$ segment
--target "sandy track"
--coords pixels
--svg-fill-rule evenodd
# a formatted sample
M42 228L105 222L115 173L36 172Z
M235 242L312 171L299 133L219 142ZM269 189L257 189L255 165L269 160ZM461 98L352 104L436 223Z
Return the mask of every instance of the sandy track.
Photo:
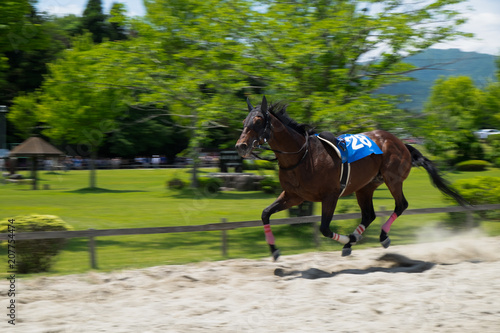
M339 252L321 252L281 257L277 264L268 259L256 260L232 260L185 265L165 266L109 273L94 273L56 277L44 277L18 281L18 320L14 330L22 332L325 332L463 332L471 330L483 332L500 332L500 238L455 239L442 242L362 250L354 249L352 257L342 258ZM0 330L10 326L3 315ZM2 293L2 304L7 304L6 295Z

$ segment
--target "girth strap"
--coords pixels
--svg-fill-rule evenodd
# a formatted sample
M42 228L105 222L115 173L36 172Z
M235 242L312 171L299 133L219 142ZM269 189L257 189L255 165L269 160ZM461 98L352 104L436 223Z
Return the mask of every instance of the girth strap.
M343 194L347 186L350 176L350 163L346 162L341 164L340 184L340 187L341 191L339 197Z
M335 142L340 143L331 133L327 132L323 132L316 137L333 149L339 158L342 163L342 155L338 147L333 143ZM340 189L341 191L339 196L342 196L347 186L350 176L350 163L346 162L341 164L340 181ZM343 148L341 145L341 149L345 150L345 145Z

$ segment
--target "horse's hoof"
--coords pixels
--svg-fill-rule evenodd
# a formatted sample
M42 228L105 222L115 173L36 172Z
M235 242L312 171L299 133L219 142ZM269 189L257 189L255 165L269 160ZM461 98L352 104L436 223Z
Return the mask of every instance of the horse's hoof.
M390 238L388 236L387 238L382 241L381 240L381 244L384 248L388 248L390 246L391 242Z
M352 252L352 249L350 247L346 248L344 247L342 250L342 257L350 256Z
M276 261L277 261L280 256L280 251L281 250L277 249L272 253L272 256L275 262Z

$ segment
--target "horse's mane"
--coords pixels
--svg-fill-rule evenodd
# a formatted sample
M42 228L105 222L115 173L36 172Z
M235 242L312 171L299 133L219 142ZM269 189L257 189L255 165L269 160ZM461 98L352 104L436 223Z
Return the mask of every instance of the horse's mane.
M285 125L293 129L299 133L305 135L314 133L314 129L308 124L299 123L294 120L287 114L286 109L289 105L282 102L275 103L271 103L269 107L268 106L268 111L273 115L281 122Z

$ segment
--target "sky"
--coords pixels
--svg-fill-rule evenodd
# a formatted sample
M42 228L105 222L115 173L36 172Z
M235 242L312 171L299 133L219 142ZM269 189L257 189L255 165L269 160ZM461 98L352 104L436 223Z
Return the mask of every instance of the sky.
M483 53L495 55L500 55L500 0L468 0L462 4L451 7L460 11L469 19L467 23L462 26L460 30L466 32L470 32L475 34L474 39L462 39L444 44L439 44L432 47L444 49L453 48L457 48L463 51ZM38 9L59 16L70 14L81 15L86 5L88 0L38 0ZM145 14L145 9L141 0L103 0L104 12L108 14L113 2L119 2L125 4L129 16L139 16Z
M38 0L38 4L37 6L40 11L45 11L51 14L61 16L68 14L82 15L88 1L89 0ZM117 2L125 4L128 11L128 16L139 16L145 14L145 9L142 0L102 0L104 12L109 13L113 2Z

